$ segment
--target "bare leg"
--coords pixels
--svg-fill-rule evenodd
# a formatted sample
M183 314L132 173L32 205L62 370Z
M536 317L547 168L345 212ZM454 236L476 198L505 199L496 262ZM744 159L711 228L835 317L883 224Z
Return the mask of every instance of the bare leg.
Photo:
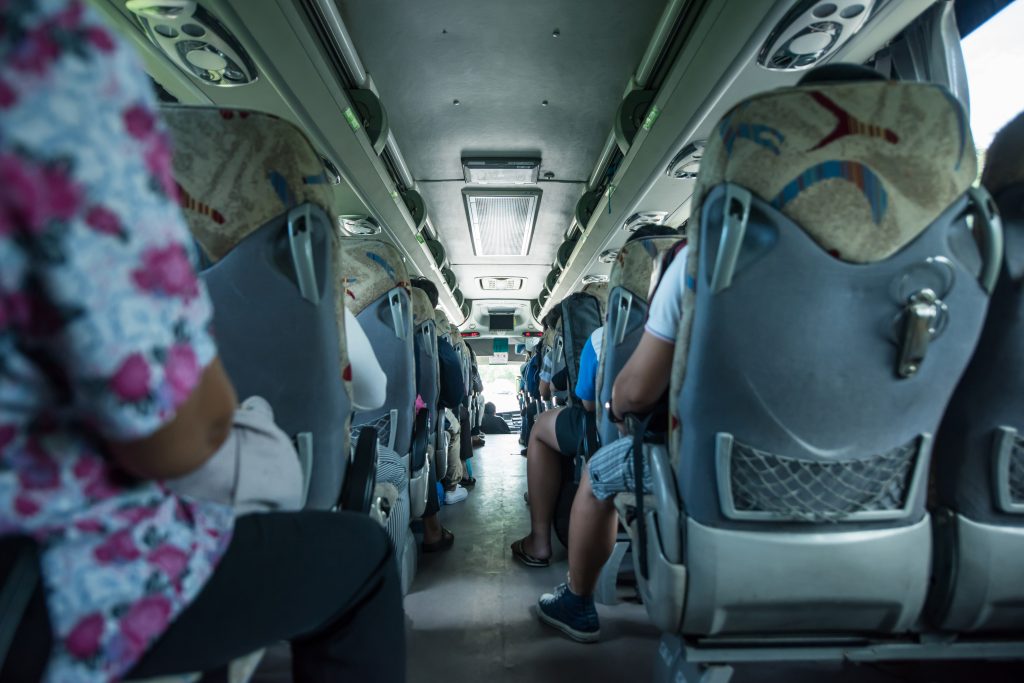
M589 469L585 469L571 511L569 534L569 585L573 593L582 596L592 596L603 567L612 553L617 533L618 519L612 499L599 500L593 495L589 478Z
M527 472L531 522L531 532L524 540L524 551L539 559L548 559L551 554L550 536L555 507L561 484L561 460L564 456L558 451L555 424L560 409L546 411L538 417L531 431L527 457Z

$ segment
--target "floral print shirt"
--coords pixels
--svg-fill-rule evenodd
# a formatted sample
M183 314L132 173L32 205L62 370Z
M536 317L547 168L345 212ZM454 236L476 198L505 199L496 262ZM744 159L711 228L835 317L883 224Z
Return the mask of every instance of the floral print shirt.
M230 540L233 518L228 507L176 498L158 482L135 480L114 466L103 444L141 438L165 425L197 384L202 370L216 355L210 330L211 304L192 267L192 244L177 207L166 136L155 116L151 87L130 48L114 37L79 0L0 0L0 535L31 535L41 544L43 577L54 642L46 678L57 681L97 681L121 678L202 588Z

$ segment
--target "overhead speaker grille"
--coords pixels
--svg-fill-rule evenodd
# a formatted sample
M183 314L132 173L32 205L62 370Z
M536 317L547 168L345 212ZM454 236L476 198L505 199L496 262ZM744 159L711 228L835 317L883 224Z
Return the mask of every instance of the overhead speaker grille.
M528 254L541 196L541 190L483 190L467 189L462 192L475 255L480 256L521 256Z
M765 68L776 71L793 71L811 68L836 52L862 28L872 13L877 0L837 0L833 2L818 0L804 0L796 5L775 27L759 53L758 63Z

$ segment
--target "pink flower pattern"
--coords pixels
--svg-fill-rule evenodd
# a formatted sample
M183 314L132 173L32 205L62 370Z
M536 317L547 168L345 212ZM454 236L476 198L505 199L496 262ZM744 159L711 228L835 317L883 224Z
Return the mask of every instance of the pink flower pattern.
M210 332L211 305L188 259L189 236L177 207L167 135L156 115L151 88L135 58L82 0L18 3L0 1L0 157L0 344L0 368L13 361L21 368L35 367L35 360L18 356L25 340L62 365L46 369L67 385L75 420L63 419L67 400L36 392L20 373L0 372L0 534L33 534L44 548L44 577L55 641L47 674L50 680L95 682L122 678L172 621L200 592L230 541L234 516L228 507L179 499L158 482L140 482L117 468L98 443L139 438L155 432L189 396L216 352ZM69 111L66 102L83 102L81 112ZM105 122L120 121L120 134ZM69 127L68 116L81 116Z
M184 246L180 242L162 247L148 249L143 254L141 267L135 270L132 275L137 286L146 291L167 296L178 297L188 300L194 298L198 293L198 287L194 271Z

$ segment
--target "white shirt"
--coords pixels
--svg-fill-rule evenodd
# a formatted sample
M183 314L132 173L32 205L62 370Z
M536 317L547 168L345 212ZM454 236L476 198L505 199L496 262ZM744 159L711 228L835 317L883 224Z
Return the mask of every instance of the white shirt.
M377 409L385 403L387 392L387 378L378 361L368 339L355 316L345 307L345 319L346 341L351 371L352 402L354 411L365 411Z
M645 331L662 340L674 344L680 319L686 276L686 264L688 253L688 246L681 249L663 275L650 305Z

